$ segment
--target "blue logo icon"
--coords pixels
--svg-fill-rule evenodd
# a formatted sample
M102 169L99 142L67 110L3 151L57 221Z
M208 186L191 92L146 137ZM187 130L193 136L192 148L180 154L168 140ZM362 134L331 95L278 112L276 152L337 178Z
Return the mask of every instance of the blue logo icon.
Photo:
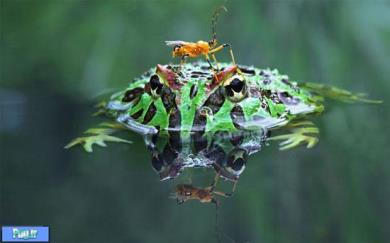
M45 226L3 226L2 229L2 242L49 242L49 227Z

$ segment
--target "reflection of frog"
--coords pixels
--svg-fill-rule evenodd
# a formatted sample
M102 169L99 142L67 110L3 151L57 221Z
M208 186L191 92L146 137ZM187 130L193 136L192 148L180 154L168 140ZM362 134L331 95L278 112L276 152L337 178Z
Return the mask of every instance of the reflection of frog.
M274 129L282 127L296 120L313 113L319 113L323 111L323 98L327 97L348 102L359 101L374 102L363 98L361 94L354 94L345 90L311 83L299 83L291 81L286 75L282 75L276 70L264 69L220 63L221 68L215 73L209 67L207 63L199 62L186 64L179 68L178 66L158 65L130 83L127 88L111 96L108 102L101 103L98 114L105 114L115 121L116 125L87 130L90 136L75 139L67 147L77 144L83 144L87 151L92 151L92 144L105 145L104 141L111 141L124 142L125 140L110 136L114 128L122 127L144 134L164 134L175 137L176 142L181 144L180 139L188 139L192 133L197 132L210 135L221 132L252 131L260 129ZM304 135L305 132L319 132L313 126L309 129L293 129L295 136L289 135L275 139L286 139L283 148L289 148L305 142L310 146L314 145L316 140Z
M165 181L169 179L173 179L177 177L186 170L190 171L197 168L211 168L215 173L215 177L211 184L205 187L193 186L190 177L188 184L178 184L172 196L178 203L182 203L188 200L198 200L204 203L214 203L218 204L218 200L213 196L217 195L226 197L230 197L235 191L238 180L245 169L246 164L250 155L259 151L265 142L275 138L281 137L285 138L290 136L295 136L295 133L288 133L271 137L270 131L262 130L256 131L242 131L230 133L222 132L211 134L199 132L195 132L187 139L182 139L173 133L166 135L162 135L154 134L145 136L145 142L151 154L151 163L154 170L159 176L161 181ZM223 192L217 189L217 183L220 178L233 183L231 192ZM303 126L312 124L310 123L301 121L294 124L288 124L293 129L309 129L310 127ZM314 131L309 138L316 139Z
M180 184L176 186L174 197L180 203L190 199L196 199L202 202L212 202L217 203L213 196L215 194L228 197L234 192L236 184L241 174L244 170L249 155L260 150L262 145L266 138L265 130L261 130L254 132L236 132L232 134L224 133L218 133L212 136L198 132L191 134L190 138L179 143L170 136L149 135L145 137L145 142L152 155L152 166L162 180L172 179L180 175L180 173L189 168L213 168L216 174L214 181L209 187L203 188L199 188L195 187L190 184ZM227 193L214 190L217 184L219 178L233 182L233 186L232 193Z
M159 175L161 180L171 179L176 177L186 168L206 167L213 168L218 176L231 181L236 182L243 171L249 154L259 151L266 137L262 131L246 133L242 132L233 135L225 134L217 134L213 136L202 136L198 133L193 133L189 139L179 143L165 136L151 135L145 137L145 141L152 155L152 166Z
M312 148L317 142L318 129L309 121L305 120L308 114L323 112L323 96L349 102L356 101L373 102L344 90L308 83L300 85L290 81L286 75L280 75L277 70L261 69L250 67L222 64L218 72L209 69L209 64L200 62L181 66L166 66L158 65L133 82L125 89L111 96L108 102L104 102L97 114L104 114L113 119L115 123L106 123L86 131L88 136L75 139L67 147L82 143L87 151L91 152L93 143L104 146L106 141L125 142L129 141L112 136L112 133L119 129L133 130L144 135L146 144L152 155L152 166L162 180L175 178L187 168L202 167L214 168L216 175L214 180L209 187L202 188L187 184L178 184L174 196L179 203L193 198L202 202L218 202L213 195L230 196L234 191L238 180L245 167L249 155L260 150L264 141L281 140L281 149L289 149L303 143ZM233 183L232 193L222 192L214 190L220 177ZM276 134L288 128L288 133ZM269 131L273 131L273 137L269 136Z

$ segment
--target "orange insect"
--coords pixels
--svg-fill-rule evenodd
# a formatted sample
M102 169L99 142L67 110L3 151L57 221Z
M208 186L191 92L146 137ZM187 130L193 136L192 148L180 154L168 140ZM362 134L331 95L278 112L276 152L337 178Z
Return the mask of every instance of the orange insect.
M185 63L186 58L189 57L194 58L199 56L204 55L211 68L213 67L210 61L210 54L218 69L218 63L216 58L215 53L229 46L230 54L232 59L233 65L235 65L235 61L232 49L230 44L223 44L218 46L216 32L216 25L220 12L223 10L227 12L227 9L223 6L219 6L215 11L212 18L212 38L209 42L201 40L197 42L188 42L179 40L173 41L166 41L166 44L173 47L172 56L181 58L181 66Z
M213 186L208 187L203 189L204 188L198 188L193 186L189 184L178 184L176 187L175 192L172 198L176 199L178 204L184 203L188 200L198 200L203 203L213 203L219 206L219 202L214 198L214 194L227 197L230 197L231 195L223 192L215 191Z

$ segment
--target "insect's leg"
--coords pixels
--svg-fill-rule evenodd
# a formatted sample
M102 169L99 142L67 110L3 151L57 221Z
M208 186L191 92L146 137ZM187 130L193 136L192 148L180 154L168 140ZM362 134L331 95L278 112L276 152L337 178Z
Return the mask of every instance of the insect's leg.
M219 64L216 58L215 54L211 54L212 58L215 63L217 67L217 70L220 70Z
M210 58L208 54L206 54L205 57L206 60L210 66L211 70L212 68L214 79L217 80L218 80L217 74L215 69L212 65L210 61Z
M213 191L214 194L226 197L231 197L232 195L232 194L219 191Z
M183 65L186 63L186 59L187 59L189 55L187 53L185 56L184 54L181 58L180 65L180 70L181 70Z
M227 47L229 47L229 50L231 57L233 65L237 65L236 64L232 48L230 44L223 44L209 51L209 54L213 54L217 52L222 50L223 49Z
M219 179L219 173L216 173L216 175L212 184L208 187L206 189L212 192L213 192Z
M208 63L210 67L210 69L215 70L213 66L210 61L210 58L208 54L207 55L206 53L205 58Z
M238 181L235 181L233 185L232 191L231 193L227 193L218 191L213 191L212 189L212 192L218 195L226 197L230 197L234 194L236 187Z
M235 192L238 180L236 180L233 185L232 192L228 195L232 196L234 193Z
M236 65L236 63L235 59L231 45L229 45L229 50L232 60L233 65Z

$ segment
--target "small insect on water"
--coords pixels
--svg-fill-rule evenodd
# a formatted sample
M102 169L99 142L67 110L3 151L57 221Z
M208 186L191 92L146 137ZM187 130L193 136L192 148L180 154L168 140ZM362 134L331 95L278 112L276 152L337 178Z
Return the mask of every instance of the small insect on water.
M194 42L188 42L179 40L173 41L166 41L166 44L173 47L172 56L181 58L181 66L185 63L186 58L189 57L194 58L199 56L204 55L211 68L214 69L210 61L210 54L218 69L219 69L217 60L214 53L218 52L227 47L229 48L230 53L233 65L235 65L235 61L231 45L229 44L224 44L218 45L216 33L216 25L220 12L223 11L227 12L226 6L219 6L215 11L212 17L212 23L211 21L212 29L212 38L209 42L201 40Z

